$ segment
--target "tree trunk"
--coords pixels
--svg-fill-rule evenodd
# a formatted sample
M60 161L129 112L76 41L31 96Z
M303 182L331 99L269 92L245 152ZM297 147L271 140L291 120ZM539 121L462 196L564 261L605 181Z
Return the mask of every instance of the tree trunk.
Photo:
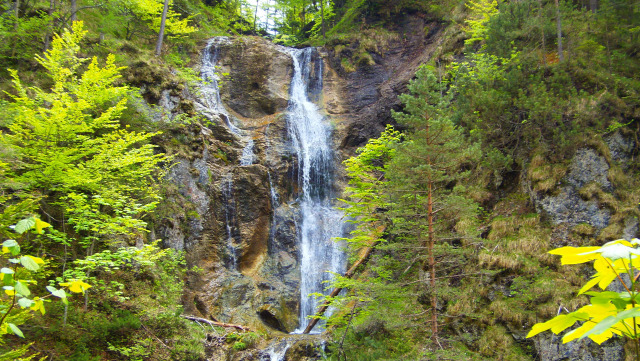
M558 56L561 63L564 59L562 41L562 31L561 18L561 14L559 4L559 0L555 0L556 11L557 17L557 32L558 42L557 40L558 46Z
M71 6L71 10L70 8L71 13L70 18L71 24L73 24L73 22L77 21L77 0L71 0L70 2Z
M163 41L164 35L165 30L166 20L169 4L169 0L165 0L163 10L160 27L158 39L156 44L155 53L156 56L160 56L162 48Z
M18 27L19 12L20 6L20 0L16 0L15 2L14 13L14 31L17 31Z
M595 14L597 12L598 4L598 0L589 0L589 6L591 11Z
M326 42L325 24L324 13L324 1L326 0L321 0L320 4L322 27L322 31L323 41Z
M306 24L306 1L303 0L302 5L302 20L300 28L300 32L302 33L304 28ZM304 36L304 34L300 34L303 36Z
M54 0L50 0L50 5L47 13L50 18L51 24L47 27L49 27L46 34L45 35L44 43L44 47L43 51L47 51L49 48L51 40L51 38L53 30L53 20L51 17L54 11L54 9L55 5Z
M265 29L269 34L269 26L270 16L271 6L270 1L272 0L267 0L266 14L265 25Z
M546 67L547 64L546 53L546 44L544 28L542 13L543 13L542 0L538 0L539 7L539 11L538 22L540 25L541 32L542 52L543 63Z
M185 315L182 315L182 317L188 320L199 322L202 322L208 324L212 326L216 326L228 328L234 328L243 331L250 331L252 330L248 327L241 325L224 323L210 320L198 317Z
M254 15L254 33L256 33L257 29L257 17L258 9L260 1L261 0L256 0L256 5Z
M19 18L20 0L16 0L15 2L14 15L14 35L18 36L17 35L18 27L19 23L18 20ZM17 47L14 42L12 49L11 57L15 57L17 49Z
M349 278L349 279L353 277L357 268L362 265L366 265L375 247L380 243L376 241L371 244L363 249L360 254L360 257L343 276L345 278ZM323 315L329 307L330 303L330 299L337 296L344 288L337 287L339 288L334 288L318 311L313 319L309 323L303 332L303 334L308 334L315 326L319 320L319 317Z
M427 212L428 222L428 242L427 246L428 250L428 257L430 277L431 295L431 300L432 314L431 312L432 333L435 340L439 339L438 338L437 313L437 304L436 283L435 270L436 266L434 254L435 236L434 232L433 219L434 212L433 211L433 205L432 182L428 181L428 192L427 196L428 206Z

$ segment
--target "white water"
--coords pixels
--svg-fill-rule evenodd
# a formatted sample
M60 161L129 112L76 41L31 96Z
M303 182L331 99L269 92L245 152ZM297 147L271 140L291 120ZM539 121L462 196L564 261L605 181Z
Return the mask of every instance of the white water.
M240 164L241 166L245 166L253 164L254 158L255 158L253 150L254 148L254 140L250 138L249 138L243 150L240 160Z
M274 340L262 353L261 361L284 361L286 352L296 340L289 339Z
M253 164L255 160L254 147L254 140L243 130L233 124L231 116L225 107L221 98L219 84L220 76L217 70L217 65L220 55L220 46L231 43L228 37L216 37L209 40L203 52L201 72L201 77L202 83L200 87L201 99L206 113L219 116L224 122L232 134L239 138L244 144L241 156L239 160L239 165L246 166ZM238 262L236 242L234 238L236 234L236 211L235 200L233 196L233 184L232 173L224 174L221 181L221 190L225 206L225 227L227 235L226 247L227 253L227 267L233 270L237 270Z
M236 214L235 200L233 197L233 182L231 173L228 173L222 176L221 184L222 198L225 206L225 224L227 236L227 242L226 246L229 259L228 266L231 269L236 270L238 265L237 252L235 245L234 237L235 212Z
M344 224L342 212L332 207L334 166L333 145L330 126L320 113L318 108L309 98L310 94L319 91L322 84L322 70L321 61L315 71L311 70L314 47L305 49L287 49L294 62L294 73L290 90L290 98L287 119L287 129L298 160L298 180L301 190L299 200L301 215L301 223L299 227L299 241L301 256L301 290L300 323L296 333L302 332L309 321L309 316L314 315L317 310L319 301L309 294L316 293L328 294L323 290L329 286L327 283L333 276L328 272L343 273L346 265L346 258L341 244L334 242L332 238L342 236ZM322 323L313 330L317 333L322 330ZM313 89L312 82L319 88Z
M245 132L233 124L229 114L221 100L219 84L220 78L216 68L220 53L219 45L228 44L230 41L228 37L216 37L209 40L203 52L201 75L202 83L200 87L201 97L204 101L204 106L210 111L216 113L222 118L229 129L233 134L241 138L246 142L240 160L240 166L252 165L255 157L253 152L254 142L250 136L246 136Z

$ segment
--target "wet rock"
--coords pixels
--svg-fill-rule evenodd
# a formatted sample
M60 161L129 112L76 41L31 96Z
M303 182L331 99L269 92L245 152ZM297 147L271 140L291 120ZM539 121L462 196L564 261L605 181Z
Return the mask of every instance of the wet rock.
M292 65L292 59L280 50L278 46L273 44L262 38L245 37L237 39L222 48L220 65L222 73L228 73L228 77L223 79L223 90L222 94L223 100L228 107L243 117L252 118L257 118L278 113L286 109L288 102L288 89L291 77Z
M166 218L164 226L159 228L159 233L166 246L179 250L184 250L188 243L198 238L203 230L202 219L209 210L210 199L205 190L209 182L208 171L206 164L209 155L205 148L202 154L202 158L198 158L192 162L184 158L176 158L173 166L167 175L168 180L178 185L178 192L184 197L188 199L196 207L196 213L186 214L186 222L188 226L185 233L181 225L176 219Z
M637 237L639 228L639 222L638 218L634 217L628 217L625 219L623 233L623 238L627 240L630 240Z
M278 316L279 310L275 309L272 305L263 305L258 311L258 316L267 326L271 328L285 333L290 333L284 326L280 320Z
M324 346L324 342L318 339L301 339L294 343L287 351L285 355L285 360L290 361L313 361L322 359L322 350Z
M296 334L280 337L276 337L270 341L269 345L260 353L260 361L314 361L323 359L322 355L326 350L326 341L323 337L316 335L309 335Z

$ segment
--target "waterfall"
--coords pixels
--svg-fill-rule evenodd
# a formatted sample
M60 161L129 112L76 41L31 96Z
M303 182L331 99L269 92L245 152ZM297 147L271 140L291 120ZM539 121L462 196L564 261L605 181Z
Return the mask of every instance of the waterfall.
M245 141L245 143L240 160L240 166L252 165L255 157L253 152L254 142L250 136L246 136L245 132L233 124L229 113L224 106L221 99L219 84L219 75L216 69L220 54L220 45L231 43L228 37L214 37L208 41L203 53L201 72L201 77L202 83L200 87L201 98L204 102L204 107L210 112L215 113L221 117L231 132Z
M311 69L313 55L317 54L315 48L287 49L293 60L294 70L290 91L290 97L287 116L287 130L298 161L298 181L301 191L298 199L301 213L301 223L299 227L299 240L301 259L301 286L300 323L297 332L304 330L308 321L308 317L314 315L318 307L318 302L315 297L308 295L314 293L325 293L324 289L333 276L327 272L343 273L346 265L346 258L341 245L331 240L335 237L343 236L343 213L332 207L334 180L334 159L331 127L320 113L318 107L309 99L322 89L322 61L315 62L317 69ZM323 329L320 324L316 330Z
M263 351L261 353L260 361L285 361L285 355L287 351L292 345L296 341L293 339L284 338L286 339L277 339L273 342Z
M254 154L253 150L254 146L254 140L250 138L247 142L247 143L243 149L242 154L240 160L240 164L241 166L245 166L253 164L254 158Z
M225 220L225 224L227 236L227 242L226 246L228 255L227 267L233 270L237 270L238 265L237 252L234 241L234 236L235 216L236 212L235 201L233 197L233 181L231 173L227 173L223 177L221 182L222 198L224 206Z

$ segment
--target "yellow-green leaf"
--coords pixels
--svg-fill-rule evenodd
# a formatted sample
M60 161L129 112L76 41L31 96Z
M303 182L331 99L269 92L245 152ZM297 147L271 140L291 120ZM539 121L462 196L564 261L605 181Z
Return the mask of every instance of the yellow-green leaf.
M36 233L41 234L43 233L43 229L52 226L48 223L43 221L38 218L35 218L35 225Z
M582 294L590 289L600 282L600 278L596 275L590 280L579 290L578 295Z
M71 292L78 293L83 293L84 295L85 290L92 287L92 286L82 281L82 280L73 279L68 282L64 283L60 283L60 286L67 287Z
M596 251L601 247L575 247L567 246L550 251L549 253L554 255L558 255L562 256L561 261L562 265L571 264L578 264L588 262L596 259L600 256L597 254L591 254L586 252Z

